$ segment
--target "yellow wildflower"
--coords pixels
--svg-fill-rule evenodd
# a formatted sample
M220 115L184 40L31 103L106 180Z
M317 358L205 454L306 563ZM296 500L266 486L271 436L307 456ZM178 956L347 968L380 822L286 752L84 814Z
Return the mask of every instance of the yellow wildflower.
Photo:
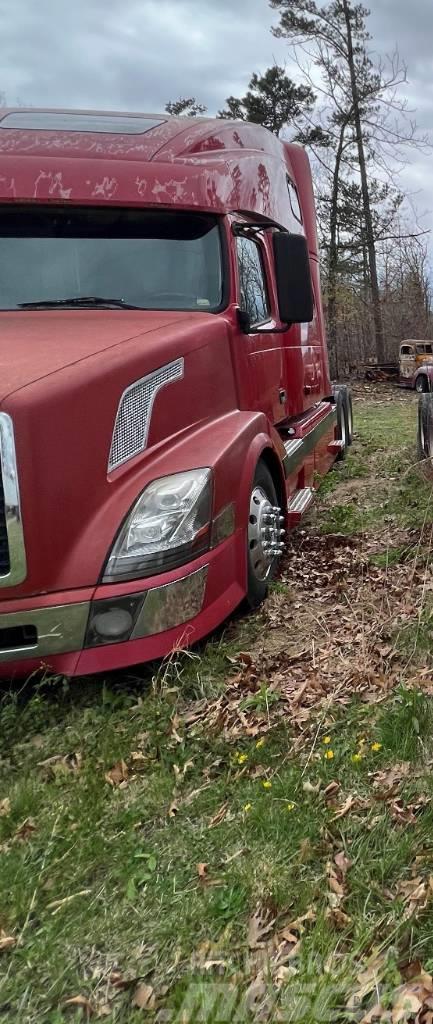
M244 764L248 759L248 755L245 753L237 753L236 756L236 762L240 765Z
M264 788L268 790L272 787L272 782L269 780L265 780L262 782L263 788Z
M294 810L295 806L296 805L292 802L288 802L287 805L287 811L290 812Z
M265 743L265 739L264 738L260 738L256 743L256 749L259 749L263 747Z
M331 736L327 735L323 738L323 742L326 746L327 745L331 743Z
M359 751L358 753L354 753L351 758L354 763L357 763L361 761L363 756Z
M330 760L334 758L334 752L330 749L329 749L325 752L324 756L326 760L327 759Z
M247 803L244 807L243 809L245 813L247 813L252 810L252 805L251 803Z
M381 749L382 745L381 743L377 742L376 742L371 745L371 749L373 752L377 752Z

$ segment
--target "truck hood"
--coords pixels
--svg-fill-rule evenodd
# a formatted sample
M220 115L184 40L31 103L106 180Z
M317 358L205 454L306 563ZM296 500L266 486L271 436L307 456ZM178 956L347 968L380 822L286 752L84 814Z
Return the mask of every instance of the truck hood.
M168 326L187 321L201 314L171 311L80 310L68 310L0 312L0 403L13 393L32 383L124 342Z

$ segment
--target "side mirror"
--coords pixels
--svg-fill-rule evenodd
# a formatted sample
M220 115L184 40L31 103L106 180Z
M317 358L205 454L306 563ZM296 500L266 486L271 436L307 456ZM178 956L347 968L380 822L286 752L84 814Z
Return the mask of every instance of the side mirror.
M314 305L307 240L301 235L293 234L283 231L276 231L273 235L274 258L279 314L281 321L285 323L306 323L312 321L314 313Z

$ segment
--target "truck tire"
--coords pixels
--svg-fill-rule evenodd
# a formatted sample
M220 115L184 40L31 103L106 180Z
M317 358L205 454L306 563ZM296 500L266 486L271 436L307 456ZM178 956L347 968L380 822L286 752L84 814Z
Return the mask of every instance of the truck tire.
M423 462L423 467L428 470L430 474L433 472L433 395L430 393L425 393L420 396L418 404L418 418L417 447L419 460Z
M349 447L352 444L353 438L353 409L352 396L350 390L347 388L345 393L346 397L347 423L347 443Z
M342 447L336 457L336 461L343 461L346 456L348 444L348 420L347 407L344 398L344 394L342 390L337 390L335 394L335 401L337 417L337 439L343 441Z
M248 568L247 603L251 609L257 608L267 596L269 583L275 574L278 558L267 553L263 545L267 543L267 538L274 534L281 544L280 521L281 511L273 478L268 468L263 461L258 461L251 490L250 499L247 535L247 562ZM273 515L275 520L275 528L262 518L266 515Z
M339 393L342 397L346 416L346 447L351 445L353 440L353 408L351 392L349 387L344 384L339 384L334 386L334 399Z
M415 389L417 393L427 393L429 390L429 382L427 376L424 374L419 374L415 382Z

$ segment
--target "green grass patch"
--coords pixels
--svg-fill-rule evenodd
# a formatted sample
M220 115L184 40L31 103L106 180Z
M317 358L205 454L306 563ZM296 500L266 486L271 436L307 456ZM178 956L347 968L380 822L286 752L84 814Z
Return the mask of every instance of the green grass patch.
M355 418L356 432L354 444L348 453L346 461L332 472L321 485L321 494L325 500L321 505L318 514L319 527L324 533L340 532L348 535L361 534L391 522L404 528L420 528L433 521L433 487L418 467L416 451L416 405L412 402L390 401L383 404L355 404ZM345 492L343 502L338 502L338 490L350 481L360 480L360 489ZM326 501L328 494L336 496L330 507Z
M403 689L385 704L373 709L356 703L330 718L305 753L294 757L290 722L281 724L261 741L247 736L235 745L220 734L209 736L204 726L193 734L177 720L183 666L177 665L177 689L168 685L162 694L150 689L145 696L89 685L76 692L59 686L35 692L26 702L5 696L0 717L9 737L3 747L1 799L10 799L10 812L0 817L2 876L0 919L5 932L18 938L16 949L2 955L6 970L1 986L0 1003L5 1021L63 1021L63 1001L81 992L98 1007L109 985L108 1021L127 1022L142 1019L132 1007L129 988L114 994L106 979L114 973L147 980L164 993L163 1006L181 1015L186 999L201 998L201 987L210 981L199 965L202 949L207 960L221 960L224 984L235 976L237 997L249 985L248 921L259 901L267 901L282 921L313 913L302 943L301 978L323 977L323 964L333 958L342 938L329 915L328 863L337 848L345 850L353 865L344 910L350 922L346 930L356 956L336 957L331 1004L336 1009L355 976L357 959L366 956L379 935L393 943L401 932L402 906L389 895L425 845L433 819L429 810L406 831L394 821L388 803L373 801L373 774L403 759L418 766L429 759L432 715L430 699ZM122 759L130 765L132 752L141 752L140 770L122 785L110 786L104 776ZM252 724L268 705L270 695L264 686L254 701L243 700L242 712ZM339 781L335 800L328 802L323 792L334 779ZM351 813L335 817L350 795L355 800ZM49 757L74 753L67 764L46 761ZM278 998L295 996L288 979ZM219 824L208 827L223 805L227 809ZM423 785L433 790L427 765ZM433 844L425 864L433 871ZM215 1006L203 1020L216 1021ZM216 998L211 986L202 995ZM414 798L412 782L406 798Z

